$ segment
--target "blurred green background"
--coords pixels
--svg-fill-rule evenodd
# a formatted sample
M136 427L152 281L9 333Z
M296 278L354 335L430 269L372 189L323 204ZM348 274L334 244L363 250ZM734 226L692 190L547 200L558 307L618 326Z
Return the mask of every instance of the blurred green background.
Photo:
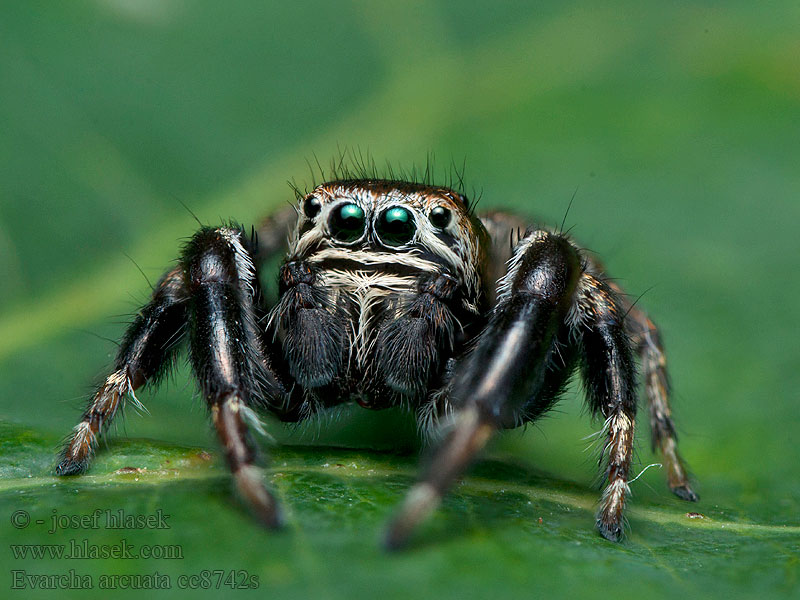
M178 597L177 576L209 569L244 570L259 577L260 589L235 593L284 598L447 597L681 597L694 592L723 597L800 597L800 470L797 459L800 375L798 276L800 201L800 5L796 2L620 2L599 6L590 2L301 2L150 0L88 0L65 3L5 2L0 5L0 477L0 529L4 543L91 543L180 544L183 560L73 561L17 558L10 547L0 547L5 590L14 569L34 573L167 573ZM169 265L197 224L183 203L206 223L231 218L250 224L294 198L286 180L310 183L308 161L326 163L346 148L367 152L378 162L409 168L433 153L442 167L466 161L467 188L481 192L480 208L505 207L557 224L577 191L567 222L579 242L603 256L609 268L663 327L672 372L681 448L696 477L702 501L690 506L670 497L659 469L651 469L632 485L629 540L617 546L593 533L595 465L585 438L598 428L584 412L576 389L538 426L504 435L451 496L408 554L387 557L376 548L380 528L413 479L417 458L413 425L400 414L355 411L296 430L270 427L290 447L276 447L269 477L289 510L289 530L277 536L260 531L232 497L203 405L183 365L169 386L140 394L151 415L128 412L87 477L51 479L54 447L76 422L83 401L110 361L128 315L147 297L148 285ZM41 526L13 529L8 518L23 509L35 519L119 507L138 515L161 509L172 516L169 531L70 531L49 535ZM646 419L641 419L636 471L659 459L650 453ZM55 592L11 591L9 597L52 597ZM147 468L137 476L117 473L120 467ZM689 520L689 509L707 517Z

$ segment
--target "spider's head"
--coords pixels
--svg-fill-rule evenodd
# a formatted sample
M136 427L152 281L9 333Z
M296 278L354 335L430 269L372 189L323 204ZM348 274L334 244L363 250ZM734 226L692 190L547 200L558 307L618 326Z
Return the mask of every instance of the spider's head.
M290 254L313 263L333 260L357 263L365 269L393 268L412 269L424 272L445 271L452 274L477 293L487 235L479 220L472 215L465 197L450 189L414 183L384 180L342 180L322 184L300 199L300 215Z

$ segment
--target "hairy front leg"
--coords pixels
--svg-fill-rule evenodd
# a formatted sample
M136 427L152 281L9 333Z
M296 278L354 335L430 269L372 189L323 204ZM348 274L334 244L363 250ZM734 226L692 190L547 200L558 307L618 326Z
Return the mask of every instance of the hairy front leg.
M110 424L129 396L135 401L134 391L146 383L159 380L172 362L184 334L186 303L186 292L181 267L176 267L164 275L155 288L150 301L137 315L126 331L115 360L113 371L98 388L84 412L81 421L75 428L63 447L55 471L59 475L71 475L84 472L88 467L99 436Z
M439 503L444 493L461 474L497 429L515 426L528 399L538 396L547 384L547 371L555 348L554 339L569 310L581 270L580 258L575 248L562 236L537 230L528 234L518 245L508 273L499 283L498 303L477 345L464 362L456 367L451 394L453 403L458 406L452 427L417 484L413 487L399 513L390 525L385 544L392 549L405 545L414 529Z
M255 270L243 234L238 228L201 229L184 250L182 264L190 294L188 315L190 327L190 359L192 367L211 412L213 422L237 487L262 523L271 528L280 527L281 517L276 500L263 484L261 471L256 467L256 452L248 431L247 420L258 420L251 408L267 400L273 402L286 394L264 354L263 341L256 325L255 296Z

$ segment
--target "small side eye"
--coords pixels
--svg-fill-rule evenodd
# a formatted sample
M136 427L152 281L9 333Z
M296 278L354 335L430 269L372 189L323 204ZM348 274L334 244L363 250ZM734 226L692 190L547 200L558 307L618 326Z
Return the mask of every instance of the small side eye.
M314 196L308 196L305 200L303 204L303 211L305 215L308 219L313 219L320 212L321 208L321 204L318 198Z
M447 227L451 220L451 211L442 206L437 206L432 209L429 215L429 219L433 226L439 229L443 229Z

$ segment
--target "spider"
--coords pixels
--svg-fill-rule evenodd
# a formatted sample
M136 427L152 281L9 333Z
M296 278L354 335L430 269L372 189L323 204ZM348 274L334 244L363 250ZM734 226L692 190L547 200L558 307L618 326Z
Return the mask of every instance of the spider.
M520 218L500 211L477 216L462 193L426 182L342 177L316 186L309 194L298 193L298 204L272 216L251 236L239 225L200 228L185 246L177 265L164 275L124 335L112 371L96 391L61 452L55 473L69 476L86 471L98 438L128 397L145 384L158 382L172 364L184 338L188 338L190 363L207 405L237 488L261 523L275 529L283 523L276 497L264 486L249 429L259 425L257 413L265 411L286 422L298 422L331 407L352 401L369 410L400 406L415 412L422 429L443 431L433 456L387 529L386 546L393 549L406 545L416 526L436 508L441 498L495 432L533 422L554 406L574 371L581 372L590 411L604 420L605 445L601 457L605 486L595 521L598 532L611 541L621 540L632 456L637 399L636 356L640 360L650 412L653 446L662 453L670 489L683 500L697 501L676 446L665 357L657 327L606 275L601 263L557 229L526 228ZM277 302L268 307L257 269L282 251L285 231L291 229L288 251L279 269Z

